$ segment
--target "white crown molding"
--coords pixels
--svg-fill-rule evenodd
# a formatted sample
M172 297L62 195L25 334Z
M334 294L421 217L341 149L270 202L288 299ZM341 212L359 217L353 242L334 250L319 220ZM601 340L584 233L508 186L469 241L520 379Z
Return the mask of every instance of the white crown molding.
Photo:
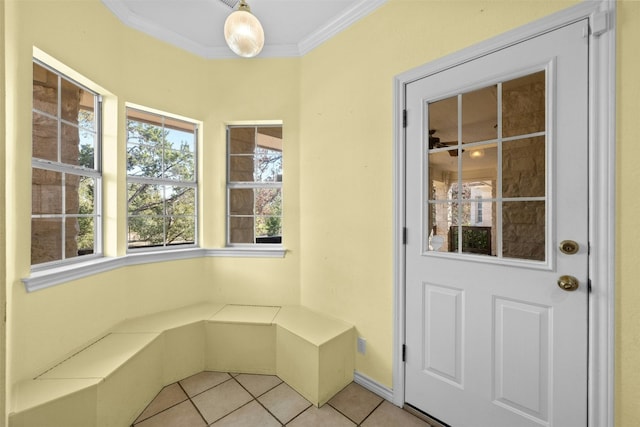
M369 14L387 2L387 0L362 0L346 10L342 14L337 16L331 21L309 35L298 43L299 53L299 57L304 55L347 28L356 22Z
M299 57L300 53L298 46L295 44L265 44L262 51L257 57L258 58Z
M165 27L160 26L136 14L127 7L123 1L119 0L102 0L102 2L119 20L129 27L142 32L160 40L173 45L196 55L209 59L217 58L221 59L228 58L238 58L235 54L226 47L217 47L205 46L179 34Z
M257 58L294 57L300 57L312 50L384 4L388 0L361 0L296 44L266 44L263 50ZM129 27L137 30L196 55L209 59L220 59L239 58L226 46L207 46L175 32L168 28L160 26L136 14L126 6L122 0L101 0L104 5L121 21Z

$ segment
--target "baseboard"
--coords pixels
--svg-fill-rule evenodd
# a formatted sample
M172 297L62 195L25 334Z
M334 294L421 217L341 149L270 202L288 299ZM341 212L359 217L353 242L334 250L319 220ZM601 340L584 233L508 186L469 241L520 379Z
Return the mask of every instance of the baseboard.
M354 382L360 385L366 389L374 393L388 401L393 403L393 390L379 383L365 375L354 370Z

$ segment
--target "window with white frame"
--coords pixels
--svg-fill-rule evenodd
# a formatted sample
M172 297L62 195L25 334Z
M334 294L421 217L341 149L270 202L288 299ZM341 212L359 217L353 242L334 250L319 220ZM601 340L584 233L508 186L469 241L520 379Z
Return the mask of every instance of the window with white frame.
M101 199L101 100L98 94L41 62L33 60L32 130L32 198L31 221L31 266L42 267L102 254L101 238L102 230Z
M228 171L227 176L227 241L229 245L255 244L282 244L282 183L283 165L282 160L283 150L282 125L262 126L229 126L227 132Z
M196 165L197 159L197 123L132 108L127 108L127 169L128 249L172 248L197 245L197 193L198 189Z

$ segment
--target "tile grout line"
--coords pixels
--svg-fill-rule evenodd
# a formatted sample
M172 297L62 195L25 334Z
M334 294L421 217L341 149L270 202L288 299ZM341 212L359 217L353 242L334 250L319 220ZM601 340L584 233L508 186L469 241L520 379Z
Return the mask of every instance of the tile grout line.
M263 404L259 401L259 397L263 396L278 387L284 384L288 386L281 378L276 375L272 375L279 379L280 383L274 386L257 396L250 392L237 378L238 377L233 377L239 385L249 393L259 405L267 411L278 422L283 426L287 425L300 416L310 408L314 405L294 390L292 390L299 395L310 404L285 423L283 422L274 414Z
M185 394L186 398L163 409L154 414L147 417L138 421L138 419L134 420L134 423L131 424L131 427L135 427L137 425L158 415L187 401L190 400L188 395L181 386L178 381L167 385L163 387L160 391L147 405L138 416L142 415L154 401L163 390L168 387L174 384L178 384L178 386L182 389Z
M347 419L352 422L357 426L361 426L359 425L361 424L352 419L330 403L330 402L325 403L328 405L341 415L343 416ZM365 416L365 420L368 416L368 414L366 418Z
M192 399L192 395L191 397L180 383L180 381L176 382L181 389L185 394L187 396L188 400L195 409L200 416L204 422L206 426L209 426L209 424L202 413L198 407ZM209 390L215 387L215 386L208 389L206 390ZM196 396L200 394L202 393L198 393Z
M231 415L236 412L250 404L255 401L257 400L255 399L253 399L248 402L233 410L220 418L219 418L212 423L211 424L207 424L207 426L211 426L216 423L223 420Z
M234 375L230 372L225 372L230 378L223 381L198 393L191 396L183 389L181 384L179 384L181 388L185 391L190 401L204 421L207 426L210 426L223 419L247 405L253 400L257 401L257 398L254 397L252 393L240 384L236 377L241 374ZM192 398L200 395L230 381L233 380L248 393L253 399L214 421L210 425ZM222 372L220 371L208 371L206 370L202 372ZM274 416L278 422L280 421ZM267 390L270 391L271 389Z
M287 426L288 425L303 414L313 406L314 406L312 403L311 405L307 407L299 413L293 417L285 424L283 424L283 426Z
M176 383L187 398L175 403L152 415L140 420L134 420L130 427L134 427L155 417L187 401L194 407L206 426L210 426L218 422L250 404L254 401L276 420L281 427L287 426L306 412L314 405L307 401L310 404L286 422L283 422L258 399L268 393L280 386L286 384L278 375L272 375L281 382L258 394L254 394L237 379L242 374L233 375L229 372L225 372L229 378L198 393L191 396L187 392L181 383L182 380L177 381L162 388L162 390ZM209 424L200 409L192 399L223 384L227 383L231 379L250 395L251 400ZM383 398L359 423L355 421L328 401L326 404L347 420L354 423L355 427L361 427L381 406L385 401ZM152 400L143 410L141 414L146 411L154 400ZM205 372L222 372L220 371L202 371Z
M283 426L285 426L292 422L292 421L300 416L312 407L314 406L313 404L309 402L311 404L305 408L300 412L289 420L286 424L283 424Z
M384 399L380 401L378 405L376 405L374 409L358 424L356 425L361 426L385 401Z
M169 406L158 412L137 422L132 424L131 427L150 419L178 405L188 401L192 404L207 426L210 425L205 418L196 404L192 399L192 397L196 397L233 379L236 378L228 372L223 372L229 375L229 378L219 383L191 396L189 394L184 388L180 382L181 380L174 382L163 387L160 391L174 384L178 385L185 395L186 399ZM159 394L159 392L143 410L141 414L147 409ZM204 372L221 372L219 371L205 371ZM236 410L234 410L220 419L225 417ZM247 390L252 397L254 396ZM217 419L214 423L218 421Z
M229 381L234 378L229 373L225 372L215 371L201 371L204 372L212 372L225 373L227 374L231 377L227 379L210 387L193 395L194 396L189 396L189 394L184 389L180 383L180 385L187 395L189 399L198 396ZM177 383L179 383L185 379L177 381Z
M286 425L280 421L280 419L261 403L258 399L258 397L262 396L284 383L284 381L275 375L273 375L281 381L280 383L273 387L267 390L258 396L254 396L254 394L252 393L242 384L234 377L233 378L239 385L253 397L253 400L259 404L268 413L282 426Z

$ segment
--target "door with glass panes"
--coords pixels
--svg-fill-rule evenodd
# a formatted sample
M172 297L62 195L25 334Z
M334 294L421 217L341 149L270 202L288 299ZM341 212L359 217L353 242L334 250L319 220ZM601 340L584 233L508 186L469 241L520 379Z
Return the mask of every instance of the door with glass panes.
M406 85L407 126L406 131L406 332L405 399L408 404L453 427L584 427L587 415L588 193L588 38L584 37L588 24L586 19Z

